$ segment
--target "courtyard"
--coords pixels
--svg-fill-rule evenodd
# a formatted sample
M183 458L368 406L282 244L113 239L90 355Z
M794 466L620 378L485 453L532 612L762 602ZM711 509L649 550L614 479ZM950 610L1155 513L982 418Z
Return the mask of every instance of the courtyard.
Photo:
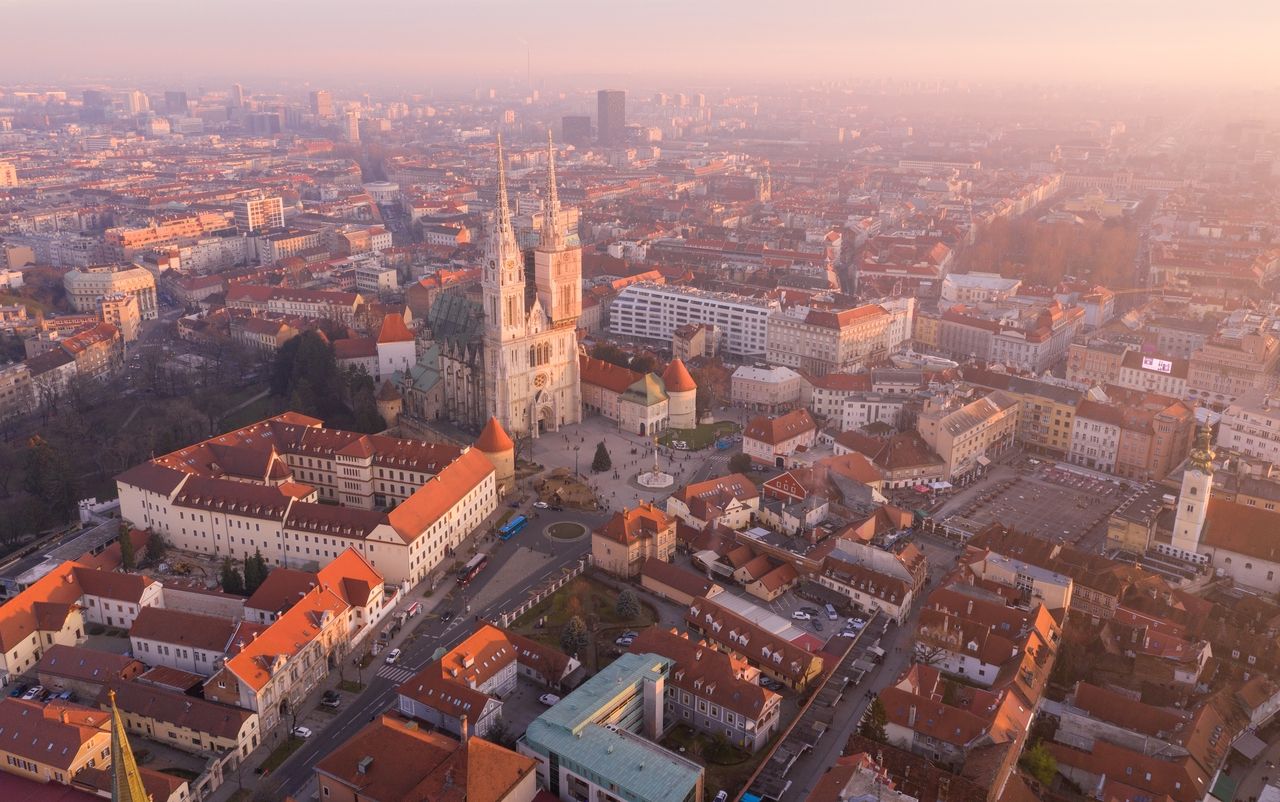
M633 616L622 615L618 609L618 598L621 592L605 582L583 575L575 579L512 622L511 630L557 649L561 649L561 633L575 616L580 617L586 625L590 640L584 653L578 655L588 674L593 674L612 660L620 650L613 642L626 631L638 631L657 622L659 614L639 591L634 591L638 601L638 613Z

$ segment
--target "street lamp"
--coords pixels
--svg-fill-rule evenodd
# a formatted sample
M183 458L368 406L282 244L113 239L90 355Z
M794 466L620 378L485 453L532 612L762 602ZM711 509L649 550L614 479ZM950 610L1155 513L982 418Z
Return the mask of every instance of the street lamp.
M575 477L579 476L579 457L581 446L579 445L574 445L573 449L575 453L575 469L574 473Z

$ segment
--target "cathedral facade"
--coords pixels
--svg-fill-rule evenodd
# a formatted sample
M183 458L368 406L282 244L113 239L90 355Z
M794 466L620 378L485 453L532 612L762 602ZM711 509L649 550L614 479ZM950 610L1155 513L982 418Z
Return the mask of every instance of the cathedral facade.
M523 258L512 226L501 137L498 141L498 197L486 244L482 276L484 395L487 415L496 418L505 430L515 436L536 436L582 420L582 399L576 329L581 312L582 258L580 246L569 235L559 204L555 176L555 150L548 135L548 177L540 245L534 250L534 288L527 287Z

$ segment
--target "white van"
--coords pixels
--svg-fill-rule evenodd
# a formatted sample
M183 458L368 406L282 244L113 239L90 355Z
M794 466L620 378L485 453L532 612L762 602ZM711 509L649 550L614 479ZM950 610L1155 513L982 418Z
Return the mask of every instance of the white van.
M824 606L829 620L834 621L838 620L839 617L836 610L832 604L829 603Z

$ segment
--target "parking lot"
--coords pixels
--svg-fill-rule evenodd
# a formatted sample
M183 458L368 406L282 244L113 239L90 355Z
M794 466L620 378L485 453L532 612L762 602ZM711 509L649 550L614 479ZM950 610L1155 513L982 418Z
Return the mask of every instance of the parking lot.
M962 518L980 527L996 523L1050 540L1061 540L1091 551L1100 551L1104 545L1107 519L1125 497L1125 484L1119 480L1106 479L1043 463L1032 472L1001 471L971 486L952 500L938 516L944 521L953 517Z

